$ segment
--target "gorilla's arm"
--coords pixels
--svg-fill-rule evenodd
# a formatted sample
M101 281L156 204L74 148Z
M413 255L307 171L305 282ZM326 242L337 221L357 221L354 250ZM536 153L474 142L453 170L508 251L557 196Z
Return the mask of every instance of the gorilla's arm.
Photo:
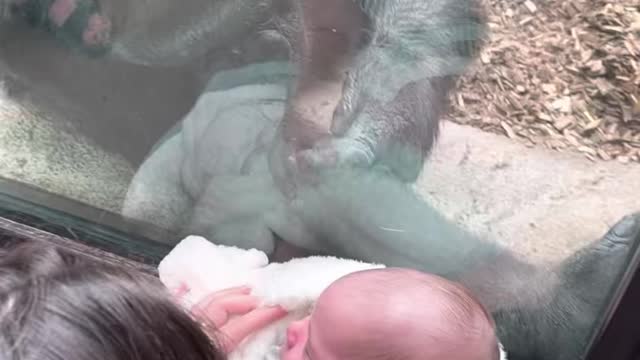
M585 248L555 267L542 267L529 264L498 244L480 239L461 229L440 214L407 186L388 174L374 170L345 170L329 170L317 186L299 191L299 197L292 204L306 226L319 237L320 251L372 262L382 262L390 266L408 267L442 275L461 282L474 291L495 316L500 337L507 349L510 359L575 360L585 351L589 337L610 296L640 239L640 213L623 219L602 239ZM308 244L295 244L304 247Z
M424 158L430 150L437 135L439 120L447 106L448 93L452 88L458 75L462 73L474 56L484 35L484 15L474 0L360 0L359 4L368 19L363 46L358 52L348 71L341 102L335 112L332 133L343 138L318 143L315 148L300 155L300 160L309 163L314 167L330 167L339 164L369 166L380 160L405 181L414 181L421 168Z
M297 28L285 32L291 40L291 56L298 70L298 74L294 80L292 96L289 100L282 127L283 137L295 150L302 150L310 147L321 138L329 136L335 108L341 100L343 84L349 69L358 51L366 25L364 13L353 0L303 0L294 2L294 13L298 15L299 19ZM284 23L281 28L288 29Z
M370 21L365 48L356 60L351 79L367 89L365 94L385 103L391 101L405 86L422 78L445 77L455 77L461 74L478 49L479 41L484 34L484 14L476 1L468 0L433 0L427 1L405 0L360 0L359 5Z

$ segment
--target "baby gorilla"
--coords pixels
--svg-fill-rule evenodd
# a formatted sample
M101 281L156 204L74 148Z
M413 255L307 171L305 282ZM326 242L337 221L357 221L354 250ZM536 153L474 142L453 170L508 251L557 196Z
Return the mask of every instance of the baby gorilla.
M72 48L94 56L104 55L110 49L112 38L112 23L103 10L99 1L95 0L9 0L5 5L9 7L11 13L23 18L33 27L49 30L52 34ZM0 14L4 5L0 4Z
M494 323L489 314L479 302L463 287L440 277L408 269L389 268L359 271L342 277L326 289L319 298L311 315L290 325L287 332L287 343L282 352L282 360L326 359L385 359L424 360L435 359L462 360L499 360L502 352L496 337Z

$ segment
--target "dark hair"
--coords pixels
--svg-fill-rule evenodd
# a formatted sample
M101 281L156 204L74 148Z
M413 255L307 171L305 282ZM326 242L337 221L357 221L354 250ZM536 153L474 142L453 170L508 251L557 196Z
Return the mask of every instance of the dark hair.
M221 360L226 358L207 335L203 328L172 300L169 293L155 277L132 270L128 270L72 253L64 248L31 242L24 242L0 251L0 360Z

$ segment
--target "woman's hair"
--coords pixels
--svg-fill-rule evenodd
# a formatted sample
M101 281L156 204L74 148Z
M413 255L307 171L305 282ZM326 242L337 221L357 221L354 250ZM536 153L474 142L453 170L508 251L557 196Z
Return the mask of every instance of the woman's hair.
M226 358L198 324L173 301L169 293L155 277L139 272L124 269L75 254L63 248L30 242L24 242L0 251L0 360L221 360Z

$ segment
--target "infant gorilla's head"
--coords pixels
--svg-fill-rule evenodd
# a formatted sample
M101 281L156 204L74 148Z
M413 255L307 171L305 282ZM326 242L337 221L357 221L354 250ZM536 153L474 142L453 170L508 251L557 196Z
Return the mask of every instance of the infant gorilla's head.
M343 359L400 359L413 360L438 359L461 360L496 360L501 358L493 320L481 304L463 287L440 277L408 269L389 268L362 271L350 274L333 283L320 297L311 316L292 324L287 332L287 344L283 347L282 360Z

